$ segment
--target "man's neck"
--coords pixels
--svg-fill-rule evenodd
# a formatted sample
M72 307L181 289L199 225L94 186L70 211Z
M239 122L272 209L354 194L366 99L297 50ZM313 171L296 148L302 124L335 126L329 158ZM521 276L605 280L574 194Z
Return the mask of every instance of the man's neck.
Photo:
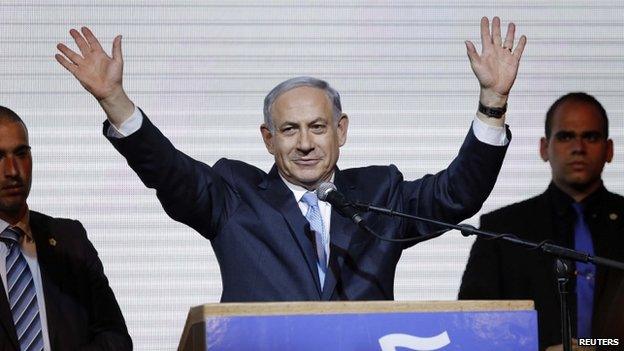
M25 204L23 207L16 211L1 211L0 214L0 219L1 219L11 225L13 225L19 222L25 215L27 211L28 208Z
M318 187L321 184L325 182L331 182L333 183L335 176L335 172L336 171L332 172L328 180L325 180L319 181L312 185L299 184L295 184L286 179L279 171L278 173L283 182L292 190L296 190L315 191Z
M557 181L553 180L555 184L560 190L568 195L573 198L575 202L580 202L582 201L601 187L602 181L600 180L586 187L580 188L575 188L566 184L559 184Z

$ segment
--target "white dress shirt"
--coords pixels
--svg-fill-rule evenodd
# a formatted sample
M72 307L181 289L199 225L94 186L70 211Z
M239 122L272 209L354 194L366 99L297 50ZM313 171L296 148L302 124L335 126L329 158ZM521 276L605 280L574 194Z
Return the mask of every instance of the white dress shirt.
M304 217L305 217L310 206L303 201L301 201L304 195L308 190L300 186L288 182L280 173L280 177L282 180L293 194L298 205ZM327 202L319 200L318 203L319 208L323 223L323 228L328 238L331 236L329 235L330 231L331 204ZM326 260L325 265L328 266L329 262L330 244L329 240L325 244ZM333 182L334 178L334 173L329 181Z

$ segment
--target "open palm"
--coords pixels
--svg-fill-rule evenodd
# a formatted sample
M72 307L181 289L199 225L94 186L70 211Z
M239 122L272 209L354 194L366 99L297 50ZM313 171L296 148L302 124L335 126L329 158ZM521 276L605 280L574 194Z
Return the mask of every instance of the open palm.
M483 17L481 21L481 30L482 50L481 55L478 54L473 43L469 41L466 42L467 51L472 69L478 79L482 89L490 90L494 93L503 96L508 95L515 80L518 70L520 59L526 43L526 37L522 35L514 51L513 49L515 30L515 25L512 23L509 24L504 42L502 42L500 20L497 16L493 18L491 32L490 31L488 17Z
M122 90L123 62L121 48L121 36L117 36L113 41L112 56L108 56L101 46L98 40L88 28L84 27L81 29L82 34L74 29L70 30L70 34L74 39L80 51L80 55L63 44L58 44L57 47L62 54L56 54L55 57L58 62L75 76L85 89L91 93L96 99L101 100L108 98Z

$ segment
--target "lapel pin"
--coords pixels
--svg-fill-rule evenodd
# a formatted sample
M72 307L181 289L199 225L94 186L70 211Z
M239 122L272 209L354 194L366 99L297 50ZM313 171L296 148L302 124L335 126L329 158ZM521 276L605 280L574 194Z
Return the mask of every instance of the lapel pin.
M55 247L57 243L55 239L54 238L50 238L49 240L49 244L54 247Z
M609 216L610 219L614 221L618 219L618 215L615 213L610 213Z

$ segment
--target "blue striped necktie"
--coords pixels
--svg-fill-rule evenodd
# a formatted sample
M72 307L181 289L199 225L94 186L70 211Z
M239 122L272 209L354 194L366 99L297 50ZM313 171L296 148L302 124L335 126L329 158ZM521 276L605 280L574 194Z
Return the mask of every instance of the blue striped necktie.
M588 263L576 262L576 284L577 306L577 338L591 338L594 296L594 290L596 269L595 265ZM584 218L583 207L582 203L572 203L577 216L576 224L574 228L575 238L575 249L589 254L594 255L593 243L590 230Z
M7 285L10 307L21 351L39 351L43 350L43 343L42 330L36 293L32 275L29 267L20 249L19 239L20 233L18 228L7 227L0 235L0 239L7 245L9 252L6 258Z
M315 234L315 240L317 255L317 265L321 287L321 290L323 288L327 265L327 255L325 249L328 239L325 232L322 218L318 204L318 199L315 193L311 192L306 192L301 200L308 205L308 210L305 216L310 223L311 228Z

